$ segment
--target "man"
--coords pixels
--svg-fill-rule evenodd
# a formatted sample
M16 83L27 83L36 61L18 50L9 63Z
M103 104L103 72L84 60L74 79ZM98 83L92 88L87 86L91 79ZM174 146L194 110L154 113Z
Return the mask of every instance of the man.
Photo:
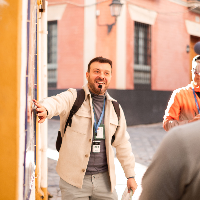
M64 135L64 127L70 111L77 97L77 93L75 89L70 89L58 95L44 99L41 103L35 102L38 111L39 123L42 123L47 117L49 119L56 115L60 115L60 129L62 137L62 144L59 153L59 158L56 169L60 177L60 185L62 196L62 200L76 200L74 199L87 200L110 199L117 200L117 195L115 190L116 180L115 176L114 155L112 147L113 145L116 149L116 155L120 162L127 178L127 187L134 192L137 187L134 177L134 165L135 163L130 142L128 141L129 137L128 133L126 131L126 123L122 108L120 106L120 117L119 121L112 103L115 100L109 96L107 89L110 83L112 75L112 61L102 57L96 57L90 61L86 75L88 82L83 88L85 92L85 100L77 112L73 115L71 127L68 126ZM111 147L111 139L115 133L115 139Z
M200 155L199 151L200 137L200 121L195 121L197 122L187 124L173 128L169 132L165 137L161 143L157 151L154 156L152 161L145 174L142 181L142 192L139 200L200 200Z
M168 103L167 109L166 109L163 122L163 126L166 131L170 130L172 127L200 120L200 55L193 57L192 66L192 80L191 84L187 85L186 87L180 88L174 91Z

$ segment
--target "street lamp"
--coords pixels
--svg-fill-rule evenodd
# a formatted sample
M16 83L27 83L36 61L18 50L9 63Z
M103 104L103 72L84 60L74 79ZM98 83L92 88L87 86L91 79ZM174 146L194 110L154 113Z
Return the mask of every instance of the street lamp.
M113 0L111 4L109 5L110 7L111 15L117 17L120 15L121 9L123 4L119 2L121 1L119 0Z
M115 18L115 22L111 24L107 24L102 25L98 24L99 26L104 26L106 25L108 28L108 34L111 32L112 28L116 23L118 15L119 17L120 15L121 9L123 4L119 1L121 0L112 0L112 3L109 5L110 7L111 16L114 16ZM98 21L96 22L98 23Z

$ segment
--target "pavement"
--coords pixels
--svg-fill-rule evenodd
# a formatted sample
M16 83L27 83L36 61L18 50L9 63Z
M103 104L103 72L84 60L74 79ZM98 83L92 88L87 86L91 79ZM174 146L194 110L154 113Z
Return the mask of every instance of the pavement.
M162 122L154 124L146 125L128 126L127 131L129 132L131 145L132 145L132 150L135 156L136 166L135 164L136 180L138 187L133 196L132 200L138 200L142 190L141 183L142 178L146 170L150 163L155 152L166 133L162 126ZM47 152L48 162L48 190L53 196L50 200L61 200L61 193L59 187L59 177L56 171L56 166L58 158L58 152L56 151L55 144L60 123L59 120L52 119L48 121L48 148ZM122 168L117 158L115 158L116 176L116 183L117 181L116 190L118 195L118 199L120 200L125 189L127 180L126 179Z

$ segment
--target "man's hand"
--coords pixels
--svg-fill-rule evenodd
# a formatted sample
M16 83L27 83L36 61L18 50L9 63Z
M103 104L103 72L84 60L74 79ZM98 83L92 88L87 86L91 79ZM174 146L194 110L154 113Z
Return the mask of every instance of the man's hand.
M34 99L33 100L34 103L37 107L36 112L37 110L37 115L39 119L38 123L43 123L47 117L47 112L46 108L39 103L39 102Z
M137 184L134 178L129 178L127 181L128 192L129 194L132 189L133 193L134 195L135 190L136 190L138 185Z
M200 114L196 115L192 120L189 120L189 123L192 122L199 120L200 120Z

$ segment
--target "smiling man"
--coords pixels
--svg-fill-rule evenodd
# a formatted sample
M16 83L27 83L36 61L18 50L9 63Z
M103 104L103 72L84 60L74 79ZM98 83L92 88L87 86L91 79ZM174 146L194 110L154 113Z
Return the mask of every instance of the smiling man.
M170 130L173 127L200 120L200 55L198 55L193 58L192 65L192 82L188 85L186 87L180 88L174 91L168 103L167 109L166 109L163 122L163 126L166 131Z
M119 104L120 117L118 116L113 102L117 102L108 94L107 89L110 83L112 75L112 61L102 57L96 57L90 61L86 75L88 82L83 88L85 95L84 100L81 106L73 116L71 126L67 126L66 131L64 131L66 122L69 116L70 111L77 97L77 90L71 88L65 92L59 94L42 100L41 102L34 101L36 105L39 119L39 123L43 123L47 117L49 119L56 115L60 115L60 129L62 137L62 144L59 153L59 158L56 169L60 177L60 187L62 196L62 200L100 200L118 200L115 188L116 182L114 160L114 154L112 146L116 148L116 155L120 162L127 178L127 187L131 190L135 191L137 187L134 177L135 176L134 169L135 162L134 157L126 128L126 120L121 106Z

